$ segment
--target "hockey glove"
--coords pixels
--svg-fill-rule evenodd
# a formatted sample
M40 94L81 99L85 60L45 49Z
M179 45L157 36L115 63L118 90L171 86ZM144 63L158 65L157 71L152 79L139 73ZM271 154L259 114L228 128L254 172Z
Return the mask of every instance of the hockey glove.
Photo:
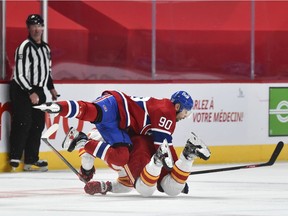
M94 165L90 170L85 170L81 165L80 170L80 172L79 172L82 178L85 179L86 182L89 182L93 177L95 173L95 169Z
M87 194L93 195L97 193L99 193L103 195L105 195L107 192L112 190L112 183L109 181L106 182L102 181L90 181L92 182L88 182L85 186L84 189Z

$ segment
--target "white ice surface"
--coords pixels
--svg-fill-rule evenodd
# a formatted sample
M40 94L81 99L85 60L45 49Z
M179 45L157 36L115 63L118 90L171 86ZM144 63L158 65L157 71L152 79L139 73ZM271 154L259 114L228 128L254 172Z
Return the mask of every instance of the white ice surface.
M29 173L25 172L11 173L0 173L0 216L58 216L80 216L93 215L97 216L101 215L108 216L115 215L124 216L155 216L159 215L170 216L237 216L288 216L288 163L276 163L276 164L270 167L255 168L190 176L188 182L190 189L189 195L182 194L176 197L170 197L157 191L151 198L143 198L134 191L127 194L88 195L83 190L84 183L78 180L75 174L69 170L61 171L49 171L45 173ZM116 172L104 169L98 171L93 180L112 180L117 177ZM213 166L195 166L195 170L209 169L214 168L225 167L234 165L215 165Z

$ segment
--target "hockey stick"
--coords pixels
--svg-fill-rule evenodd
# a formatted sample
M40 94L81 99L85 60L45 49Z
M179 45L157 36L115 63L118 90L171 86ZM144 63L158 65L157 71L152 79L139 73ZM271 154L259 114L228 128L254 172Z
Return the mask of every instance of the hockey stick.
M45 142L56 154L74 173L78 176L78 178L86 184L87 182L73 166L67 161L59 151L52 146L48 140L49 137L58 130L59 126L58 124L54 124L42 135L41 140Z
M275 162L282 149L284 145L284 144L281 140L277 145L268 162L256 164L247 165L231 167L222 168L206 170L198 171L191 172L190 175L194 175L201 174L217 172L228 171L242 169L254 168L266 166L272 166Z

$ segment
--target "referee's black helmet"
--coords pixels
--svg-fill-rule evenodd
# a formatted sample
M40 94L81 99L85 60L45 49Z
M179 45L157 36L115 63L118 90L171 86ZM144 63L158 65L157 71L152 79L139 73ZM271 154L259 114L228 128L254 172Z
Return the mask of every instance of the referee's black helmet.
M26 24L27 26L32 25L39 24L43 26L44 26L44 21L42 17L38 14L31 14L27 17Z

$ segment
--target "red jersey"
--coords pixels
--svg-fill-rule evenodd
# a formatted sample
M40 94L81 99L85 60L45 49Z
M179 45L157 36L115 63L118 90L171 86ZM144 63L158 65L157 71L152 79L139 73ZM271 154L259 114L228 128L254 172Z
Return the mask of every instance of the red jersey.
M119 127L122 129L130 128L135 134L144 135L153 135L154 144L162 144L165 138L168 143L172 144L172 135L175 129L176 123L176 113L174 105L169 99L158 99L151 97L141 97L129 96L121 92L115 91L106 91L102 94L110 94L114 96L117 102L118 106L120 120Z

